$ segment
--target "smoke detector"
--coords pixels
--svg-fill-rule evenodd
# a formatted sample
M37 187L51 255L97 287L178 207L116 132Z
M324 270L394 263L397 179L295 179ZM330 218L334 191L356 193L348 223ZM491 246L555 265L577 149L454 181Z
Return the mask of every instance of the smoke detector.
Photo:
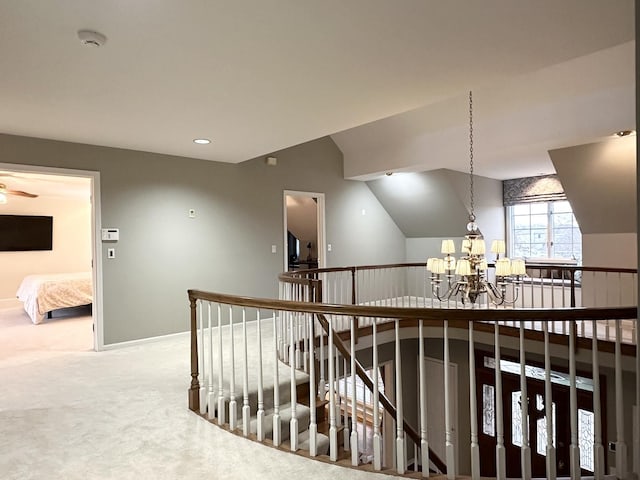
M83 45L91 47L98 47L103 46L107 39L103 34L94 31L86 30L79 30L77 33L79 39Z

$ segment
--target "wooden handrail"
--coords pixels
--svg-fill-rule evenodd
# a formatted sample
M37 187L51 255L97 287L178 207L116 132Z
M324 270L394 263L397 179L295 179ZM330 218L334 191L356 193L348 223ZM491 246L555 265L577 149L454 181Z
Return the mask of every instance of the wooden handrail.
M379 400L383 407L392 417L397 423L397 409L383 392L378 392ZM366 387L372 392L374 387L373 382L360 363L356 358L355 363L357 376L361 379ZM333 342L344 358L349 362L351 361L351 355L349 351L338 334L333 330ZM404 429L417 446L421 444L421 438L417 431L403 418L402 420ZM442 473L446 473L446 464L429 447L429 458ZM329 322L323 314L318 314L317 317L320 324L327 334L329 334Z
M291 278L296 278L297 275L304 274L312 274L351 271L397 268L410 267L426 267L426 262L411 262L407 263L400 263L339 267L333 267L309 269L287 272L283 272L280 276L281 281L287 281ZM526 263L526 268L540 268L571 271L606 272L613 273L627 273L632 274L637 273L638 269L628 268L606 267L599 267L583 266L564 264L538 263ZM487 263L490 268L494 267L494 263Z
M199 299L229 305L233 305L270 310L278 310L309 313L380 318L439 320L485 321L489 320L498 321L552 320L557 321L584 320L602 320L633 319L637 318L637 307L586 307L543 309L539 308L531 309L454 309L345 305L328 304L249 297L209 292L193 289L189 289L188 294L190 300Z

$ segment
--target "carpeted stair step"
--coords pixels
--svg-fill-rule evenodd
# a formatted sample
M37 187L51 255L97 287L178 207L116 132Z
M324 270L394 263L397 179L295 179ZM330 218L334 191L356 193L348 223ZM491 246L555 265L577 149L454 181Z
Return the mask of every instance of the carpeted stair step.
M281 437L283 441L289 439L290 435L290 421L292 417L292 413L291 404L286 404L281 406L280 411ZM300 404L296 404L296 416L298 420L298 434L308 428L310 416L310 411L309 407ZM265 436L271 439L273 432L273 419L274 413L272 409L268 411L265 411L264 426ZM257 431L257 418L253 416L250 422L250 432L255 434Z
M321 433L317 433L316 437L317 451L317 455L327 455L329 451L329 437ZM310 434L309 430L306 430L298 435L298 445L299 449L309 451L310 449Z

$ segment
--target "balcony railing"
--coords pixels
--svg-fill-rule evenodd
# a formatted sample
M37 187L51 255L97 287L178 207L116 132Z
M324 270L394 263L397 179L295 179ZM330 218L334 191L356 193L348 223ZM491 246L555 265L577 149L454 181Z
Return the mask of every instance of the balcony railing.
M222 427L264 443L360 468L423 477L434 475L507 478L603 476L614 471L620 479L640 471L640 449L636 406L640 404L639 357L637 353L637 309L633 306L530 308L444 308L428 295L423 264L317 270L281 275L280 300L258 299L191 290L191 363L190 408ZM582 269L564 289L582 290L588 270ZM635 283L635 272L610 273L603 278L622 278L629 273ZM552 288L564 287L551 281Z

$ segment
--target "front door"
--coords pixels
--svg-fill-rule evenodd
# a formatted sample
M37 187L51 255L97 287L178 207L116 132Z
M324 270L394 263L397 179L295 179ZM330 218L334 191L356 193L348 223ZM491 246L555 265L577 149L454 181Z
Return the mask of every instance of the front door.
M497 438L495 412L495 370L484 365L483 359L488 355L478 351L477 382L480 457L484 460L481 466L481 476L496 476L495 453ZM508 477L518 478L522 477L521 460L521 449L523 441L522 399L519 375L503 371L501 375L503 391L502 395L504 427L504 442L506 454L506 473ZM529 441L533 477L546 477L547 436L544 381L537 378L527 377L527 402ZM564 382L557 380L567 374L557 373L552 384L552 412L553 438L556 451L556 470L558 476L570 476L571 419L570 414L570 389ZM593 392L587 389L577 389L577 396L579 438L585 439L581 449L581 466L583 475L593 475L593 452L591 440L593 436ZM606 411L604 395L601 399L602 411ZM601 377L602 392L605 392L604 379ZM602 431L606 433L606 425L602 425Z

